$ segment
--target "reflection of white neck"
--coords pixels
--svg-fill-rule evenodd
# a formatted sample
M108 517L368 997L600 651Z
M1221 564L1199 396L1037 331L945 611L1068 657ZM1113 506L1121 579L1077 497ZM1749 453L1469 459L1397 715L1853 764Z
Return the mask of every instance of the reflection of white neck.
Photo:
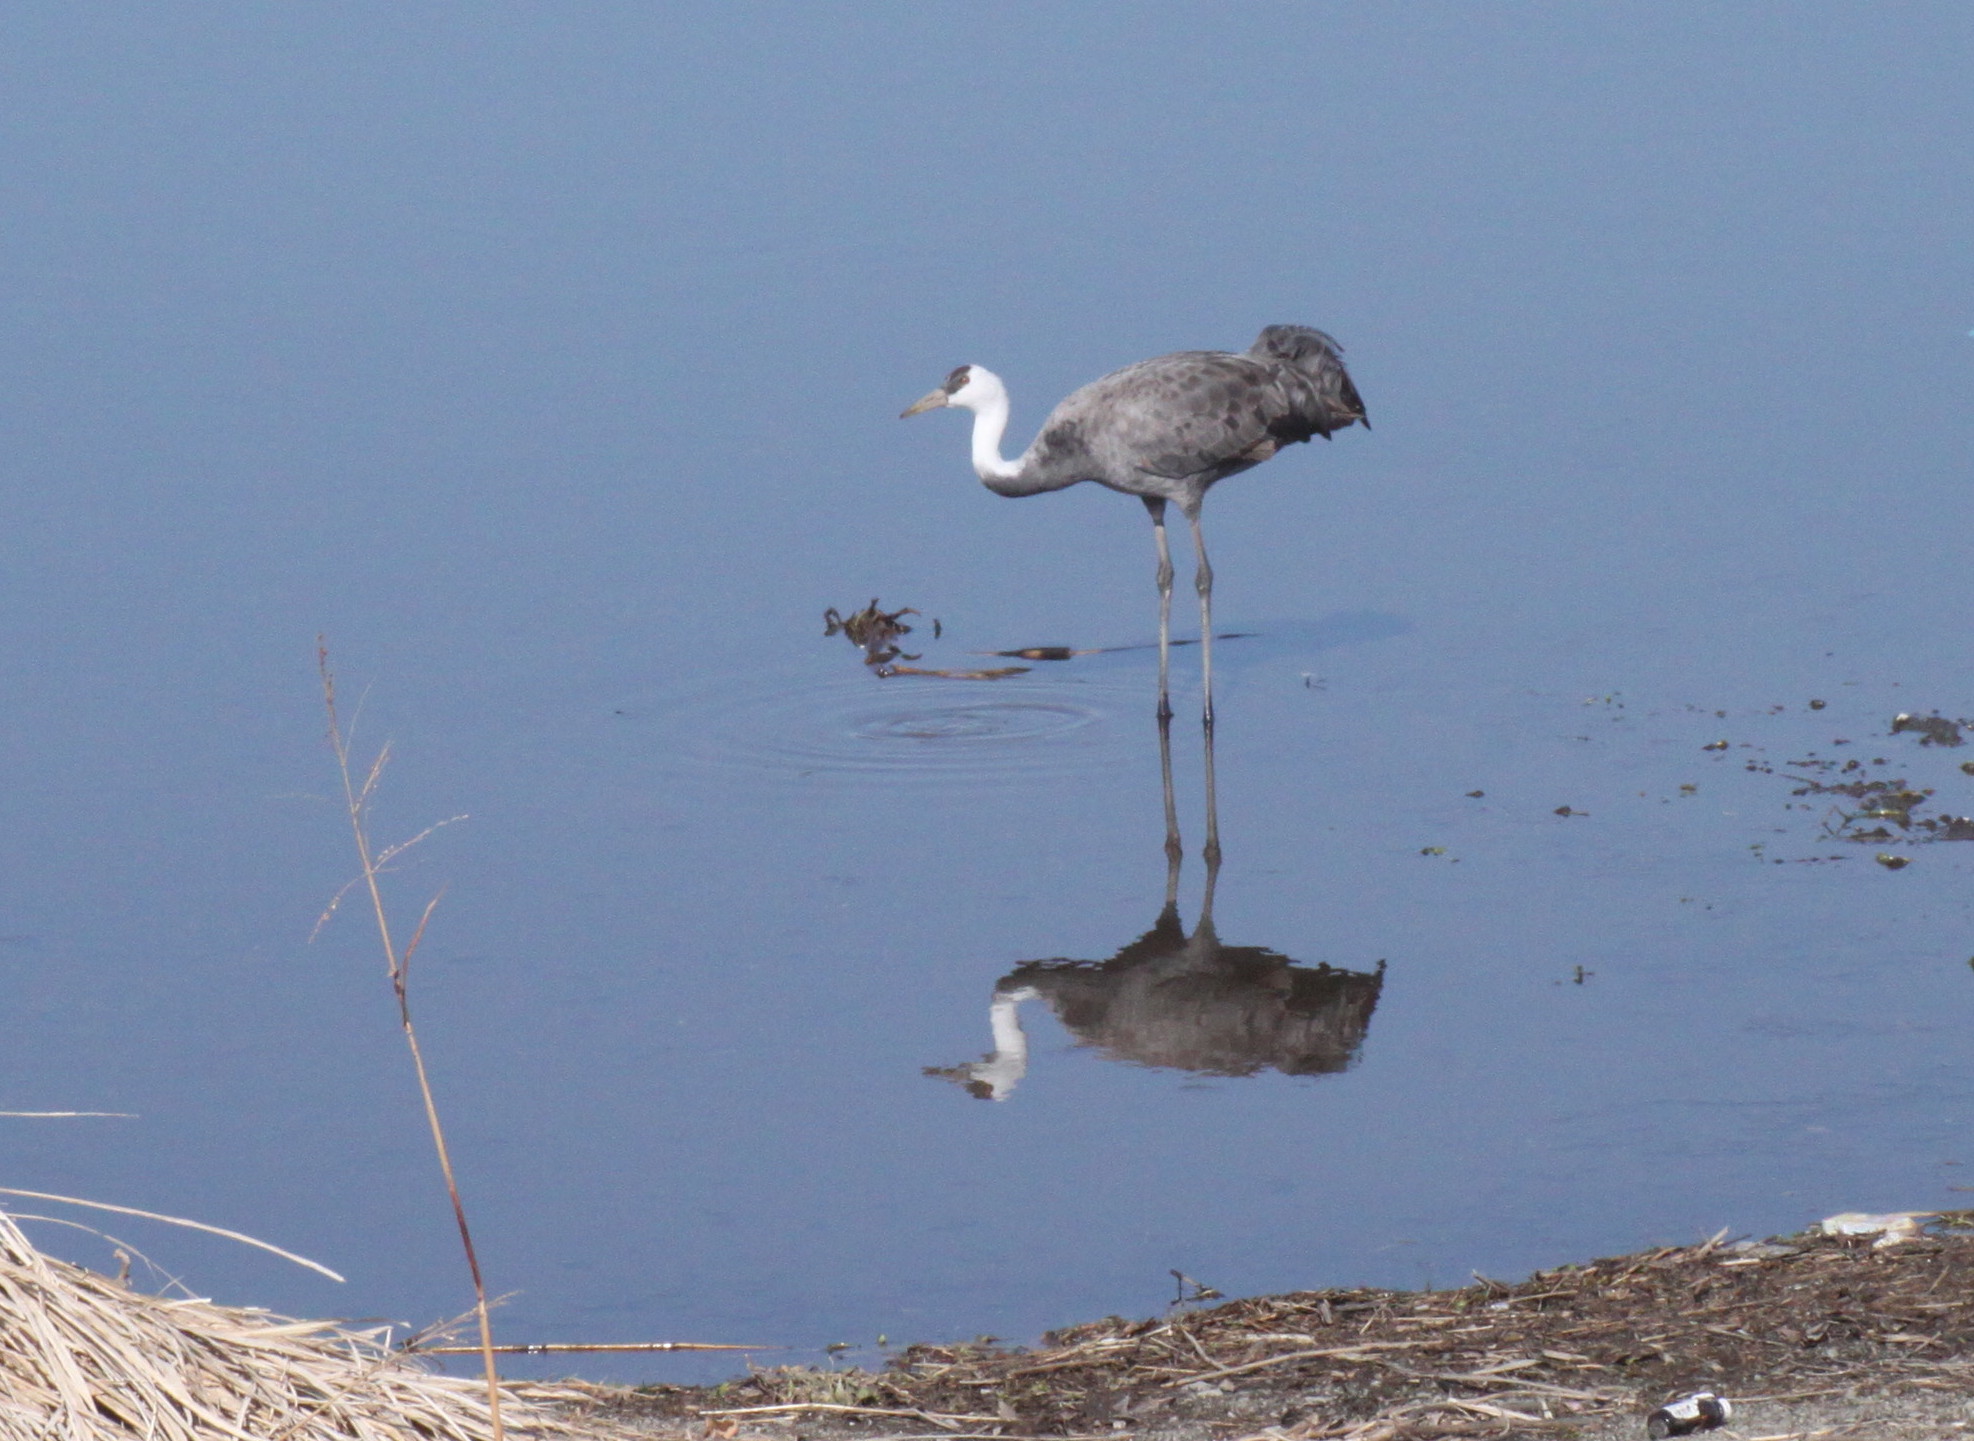
M1038 993L1033 987L1022 987L1015 990L995 993L990 1004L990 1027L995 1049L979 1061L952 1068L931 1068L928 1073L962 1083L972 1094L985 1099L1006 1100L1026 1074L1029 1043L1019 1021L1018 1009L1021 1002L1035 997Z
M999 378L975 366L972 385L982 391L977 399L970 398L962 403L975 413L971 442L973 468L983 481L1016 479L1022 471L1021 458L1010 461L1002 458L1001 443L1009 420L1010 406L1007 391Z
M1038 993L1033 987L1023 987L1011 992L997 992L990 1003L990 1026L996 1057L1006 1055L1017 1056L1025 1067L1027 1052L1027 1039L1020 1023L1018 1009L1021 1002L1035 997Z
M1038 994L1033 988L1024 987L1012 992L996 992L990 1006L990 1026L994 1047L993 1053L968 1068L974 1081L984 1086L992 1100L1006 1100L1027 1072L1028 1042L1020 1023L1018 1009L1021 1002Z

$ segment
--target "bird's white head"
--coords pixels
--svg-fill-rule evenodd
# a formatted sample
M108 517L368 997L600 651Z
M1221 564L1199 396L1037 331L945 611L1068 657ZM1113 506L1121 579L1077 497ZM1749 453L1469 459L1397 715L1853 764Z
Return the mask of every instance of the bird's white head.
M901 418L908 418L936 408L951 406L969 409L977 414L998 402L1005 404L1007 393L1004 385L998 376L978 365L962 365L951 372L944 383L902 412Z

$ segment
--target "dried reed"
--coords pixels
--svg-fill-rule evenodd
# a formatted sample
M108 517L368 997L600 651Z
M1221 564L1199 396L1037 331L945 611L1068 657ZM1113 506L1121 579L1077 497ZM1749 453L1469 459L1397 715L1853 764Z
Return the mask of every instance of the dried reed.
M350 1329L329 1322L289 1320L260 1311L144 1294L100 1274L44 1255L29 1242L10 1215L0 1211L0 1436L92 1441L212 1441L400 1441L408 1435L439 1441L485 1441L496 1434L491 1404L476 1379L439 1376L389 1345L386 1328ZM539 1408L509 1396L509 1418L541 1435L569 1434L569 1426Z
M378 853L373 847L367 827L368 808L389 757L388 744L379 750L359 788L351 770L349 743L339 719L334 680L325 643L318 636L318 664L327 715L328 737L337 763L364 884L369 895L430 1130L472 1280L489 1419L493 1441L504 1441L501 1400L486 1290L409 1006L408 969L439 899L436 894L425 907L409 941L400 949L394 941L379 881L380 872L390 859L430 833L431 827L412 840ZM341 900L340 892L330 910Z

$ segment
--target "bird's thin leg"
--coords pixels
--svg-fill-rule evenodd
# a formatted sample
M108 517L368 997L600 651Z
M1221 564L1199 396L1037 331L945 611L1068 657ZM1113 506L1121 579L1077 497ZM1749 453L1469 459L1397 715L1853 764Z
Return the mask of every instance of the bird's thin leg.
M1209 730L1214 722L1212 692L1212 642L1211 599L1213 575L1204 544L1196 503L1186 511L1192 532L1197 561L1195 582L1201 609L1201 640L1204 696L1203 720Z
M1169 711L1158 716L1162 783L1166 832L1165 845L1168 867L1166 901L1168 906L1176 905L1178 880L1183 851L1177 817L1172 765L1170 732L1171 716Z
M1206 873L1200 913L1195 928L1195 935L1210 937L1214 935L1213 911L1218 878L1221 864L1221 857L1217 841L1210 842L1204 854Z
M1199 916L1193 933L1195 941L1213 942L1216 934L1213 920L1216 889L1222 861L1222 853L1219 839L1214 771L1214 730L1208 723L1203 735L1206 818L1206 841L1202 853L1205 866L1205 879Z
M1192 583L1200 595L1200 680L1206 695L1206 704L1199 715L1206 730L1206 848L1202 853L1211 867L1220 866L1220 806L1214 794L1214 570L1206 559L1206 537L1200 534L1200 507L1191 504L1186 511L1186 521L1192 525L1192 551L1200 563L1192 576Z
M1159 697L1157 715L1160 745L1162 786L1166 830L1165 849L1168 861L1167 906L1175 906L1179 869L1183 851L1177 816L1171 754L1170 726L1173 713L1169 701L1169 624L1173 571L1164 521L1165 500L1147 497L1145 503L1153 522L1159 562L1157 576L1160 600L1159 653Z
M1160 498L1142 497L1152 520L1158 556L1157 584L1160 598L1159 625L1159 695L1157 715L1162 722L1169 721L1172 714L1169 698L1169 644L1171 596L1174 572L1170 556L1165 524L1166 501ZM1170 815L1170 791L1168 785L1168 815ZM1169 825L1168 834L1176 834L1176 829Z
M1214 746L1215 735L1210 711L1204 726L1203 742L1204 760L1204 781L1206 820L1206 838L1202 854L1207 866L1207 890L1209 913L1212 891L1222 856L1218 825Z

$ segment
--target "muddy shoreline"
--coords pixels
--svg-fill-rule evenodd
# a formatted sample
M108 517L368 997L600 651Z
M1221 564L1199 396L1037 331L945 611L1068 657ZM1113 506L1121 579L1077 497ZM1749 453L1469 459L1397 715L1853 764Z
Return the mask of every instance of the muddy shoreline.
M1940 1438L1974 1431L1974 1216L1956 1212L1897 1245L1869 1236L1794 1235L1765 1241L1718 1239L1542 1271L1516 1284L1485 1279L1448 1291L1331 1290L1252 1298L1135 1320L1113 1317L1051 1333L1035 1348L912 1345L882 1371L768 1367L712 1387L591 1388L582 1420L598 1433L777 1441L842 1441L842 1437L933 1438L1041 1437L1163 1440L1390 1441L1459 1436L1645 1438L1649 1411L1671 1398L1705 1388L1731 1398L1734 1418L1714 1435L1748 1438Z

